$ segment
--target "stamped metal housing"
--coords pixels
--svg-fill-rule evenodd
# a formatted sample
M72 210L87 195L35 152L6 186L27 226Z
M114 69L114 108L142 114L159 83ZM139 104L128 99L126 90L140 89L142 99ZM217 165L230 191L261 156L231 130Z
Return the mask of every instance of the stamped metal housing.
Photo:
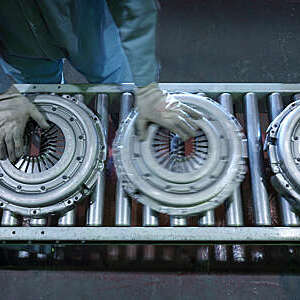
M103 164L106 157L106 145L103 135L103 130L100 119L84 104L74 97L68 95L62 96L48 95L44 94L36 97L33 101L36 106L46 117L51 128L43 131L33 121L28 124L25 135L25 142L28 148L25 154L17 161L12 163L9 159L0 162L0 207L10 211L17 215L28 216L35 218L56 213L62 214L70 210L85 196L89 194L96 180L96 174L98 170L103 168Z
M273 121L268 128L265 148L269 151L268 152L271 167L274 174L271 180L273 185L278 192L285 197L296 210L300 211L300 101L296 101L288 105Z
M133 111L121 126L114 144L114 158L119 178L127 192L143 204L161 213L178 216L200 214L208 210L213 209L225 201L244 178L245 170L245 138L240 125L234 116L226 112L222 106L209 98L193 94L174 94L175 97L203 114L203 118L195 121L199 127L197 136L185 143L176 135L163 128L153 124L149 126L147 139L141 143L135 134L135 121L139 112Z

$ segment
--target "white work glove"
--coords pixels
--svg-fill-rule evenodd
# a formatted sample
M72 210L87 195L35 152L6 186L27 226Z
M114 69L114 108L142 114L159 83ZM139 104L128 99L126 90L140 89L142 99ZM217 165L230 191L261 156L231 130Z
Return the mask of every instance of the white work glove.
M200 119L204 116L194 109L184 104L173 96L160 89L157 83L152 83L145 87L137 89L135 93L136 103L138 114L136 122L136 127L139 138L142 142L147 136L147 130L149 123L154 123L169 130L178 135L185 141L192 137L196 136L197 134L198 127L194 120Z
M33 103L28 99L20 94L15 87L12 86L6 93L0 95L0 160L4 160L7 156L13 163L18 158L23 155L24 151L24 141L23 141L26 124L30 117L36 121L41 128L46 129L50 127L46 120Z

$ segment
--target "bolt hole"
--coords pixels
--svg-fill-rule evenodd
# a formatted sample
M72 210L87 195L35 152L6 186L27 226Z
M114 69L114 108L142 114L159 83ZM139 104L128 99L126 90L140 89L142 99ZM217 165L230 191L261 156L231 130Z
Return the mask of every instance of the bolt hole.
M72 118L71 116L70 121L73 122L74 120L73 116Z
M15 234L17 233L14 231L12 231L13 236Z
M83 139L83 135L80 135L79 138L81 141Z
M3 177L5 175L2 173L0 173L0 177Z
M274 124L274 127L277 128L279 126L276 124Z
M0 205L0 207L3 207L4 205L5 204L1 202Z
M32 86L33 89L36 89L36 86Z
M298 137L296 136L295 135L294 140L298 140Z
M59 89L62 87L60 85L56 87Z
M18 185L17 188L18 189L20 190L22 187L21 185Z
M41 190L45 190L46 189L45 186L41 186Z
M80 161L81 159L81 157L79 155L77 158L77 161Z
M289 186L289 184L286 184L287 189Z
M41 231L41 234L44 235L46 233L43 231Z
M56 111L56 108L54 107L52 107L52 111Z
M69 201L68 199L67 204L71 204L72 203L70 199Z
M76 200L80 199L76 196L75 199Z
M96 117L94 117L94 121L98 121L98 118Z
M68 176L64 175L62 176L63 180L66 180L68 178L66 177Z
M32 213L34 214L37 214L37 211L35 210L34 209Z

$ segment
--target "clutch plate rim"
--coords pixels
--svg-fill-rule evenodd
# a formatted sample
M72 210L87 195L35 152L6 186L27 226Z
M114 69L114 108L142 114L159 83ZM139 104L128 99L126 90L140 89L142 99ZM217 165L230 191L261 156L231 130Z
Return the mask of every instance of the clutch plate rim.
M225 200L242 179L243 175L245 172L245 162L243 158L242 139L245 135L240 131L242 127L237 125L237 121L229 114L218 104L206 98L200 97L205 103L213 108L217 107L219 109L216 117L221 114L230 124L225 129L231 128L230 134L233 138L233 148L231 160L233 162L228 169L227 173L231 173L231 176L224 177L218 187L218 191L216 191L216 185L211 185L209 192L212 194L200 201L199 198L199 194L194 193L181 195L181 197L192 199L193 202L191 206L167 206L158 200L164 196L165 196L166 191L157 191L154 196L148 193L149 189L148 188L140 189L140 183L141 177L136 176L136 173L131 170L124 170L122 155L128 155L129 147L126 147L130 141L124 141L124 137L128 134L127 129L129 125L127 124L132 122L132 126L137 114L134 110L123 124L118 133L114 145L114 158L116 162L118 174L122 181L125 181L124 187L127 191L130 194L145 205L149 206L153 209L160 212L166 212L171 215L186 215L203 213L204 209L207 210L215 207ZM199 96L187 94L182 95L178 93L178 97L184 104L199 104ZM175 197L171 193L169 197ZM213 195L213 199L209 198ZM147 182L144 183L147 187ZM173 203L170 198L170 203Z
M63 213L71 209L75 203L82 199L82 195L90 192L91 188L96 180L96 173L103 168L107 148L104 136L104 129L98 117L89 109L74 98L67 99L56 95L39 95L33 101L43 113L43 105L54 105L64 107L68 113L72 113L76 117L86 136L84 139L86 148L84 157L79 161L75 176L70 179L68 178L57 188L55 187L50 191L45 190L36 195L13 191L1 186L0 191L0 207L10 210L14 213L26 216L31 216L38 217L44 215L56 213ZM61 178L71 163L59 175ZM34 202L40 198L44 198L42 202ZM27 198L30 203L23 204ZM13 196L17 198L17 201L12 200ZM74 154L78 153L75 150ZM0 180L3 181L3 176ZM86 187L84 191L84 184Z

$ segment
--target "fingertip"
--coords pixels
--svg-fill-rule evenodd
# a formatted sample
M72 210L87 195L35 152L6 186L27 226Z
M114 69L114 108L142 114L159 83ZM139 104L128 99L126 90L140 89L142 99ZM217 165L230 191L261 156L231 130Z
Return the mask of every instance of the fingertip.
M13 164L16 160L16 157L15 153L9 153L9 159Z
M16 157L17 159L23 156L24 152L20 149L21 150L16 151Z
M50 125L46 119L43 123L44 129L49 129L50 127Z
M140 134L139 135L139 141L141 142L145 141L147 136L145 132L144 132Z

